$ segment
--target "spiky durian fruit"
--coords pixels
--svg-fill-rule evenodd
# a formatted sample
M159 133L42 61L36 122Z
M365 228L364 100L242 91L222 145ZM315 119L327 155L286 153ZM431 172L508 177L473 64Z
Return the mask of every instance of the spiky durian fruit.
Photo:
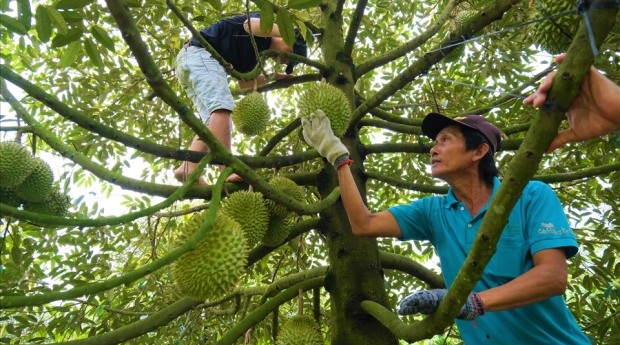
M63 217L67 215L68 210L71 205L70 198L56 189L51 191L49 195L45 201L40 203L26 202L23 204L24 210L54 216Z
M270 185L288 195L295 200L302 202L305 198L305 194L303 188L299 186L293 181L287 178L278 176L273 178L269 182ZM285 217L289 215L290 211L284 207L280 205L276 204L276 202L270 199L266 199L266 203L271 214L278 217Z
M324 343L323 337L318 325L313 318L307 315L296 315L290 319L283 325L278 334L276 342L276 345L323 345Z
M471 19L476 15L477 11L471 10L463 10L465 11L461 11L456 14L455 19L456 32L461 32L463 26Z
M533 43L549 53L554 54L559 54L565 52L568 48L578 28L580 18L578 14L574 13L554 18L551 20L546 20L534 25L532 31ZM575 9L575 2L566 0L540 0L532 3L531 19L538 19L569 10Z
M7 188L1 188L0 186L0 202L13 207L18 207L24 203L24 201L15 194L11 189Z
M35 160L31 153L23 146L15 142L9 141L0 142L0 187L13 188L21 184L34 169L36 165Z
M232 115L232 121L239 132L248 135L257 135L265 130L271 114L269 107L263 97L257 92L252 92L243 97L236 105Z
M258 243L264 236L268 228L269 214L268 210L263 198L262 193L245 191L237 191L224 200L221 208L221 212L227 215L240 224L248 244L251 247Z
M53 173L49 165L40 158L35 157L36 165L32 172L14 189L15 193L21 198L27 201L34 202L44 202L50 194L52 190L53 177Z
M457 39L461 38L458 36L463 34L462 27L471 19L476 15L477 11L469 10L465 10L457 13L454 19L454 31ZM454 50L444 57L443 61L451 63L459 60L463 55L465 51L465 43L460 43ZM453 40L453 44L457 43L457 40ZM447 33L447 37L449 37L451 33Z
M261 242L264 246L275 247L281 244L288 236L290 232L291 228L291 224L289 220L285 218L273 216L269 218L269 225L267 231L264 236Z
M218 298L234 289L246 265L248 252L247 244L239 224L226 215L218 213L211 229L207 230L207 234L197 245L195 250L186 253L175 261L172 268L172 277L183 295L195 300L202 300ZM181 226L181 232L177 239L177 248L188 241L203 224L206 218L207 211L193 216L189 221Z
M342 136L349 124L351 119L351 110L349 102L345 94L339 89L331 85L324 83L319 83L312 86L301 95L299 102L299 117L310 120L310 113L314 113L320 108L330 120L332 130L336 136Z

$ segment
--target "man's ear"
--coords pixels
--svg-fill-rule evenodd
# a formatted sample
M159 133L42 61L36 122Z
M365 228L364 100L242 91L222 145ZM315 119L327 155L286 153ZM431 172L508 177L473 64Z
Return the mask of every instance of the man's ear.
M472 158L473 161L477 161L482 160L483 157L489 152L490 148L489 144L483 143L476 148L474 152L474 156Z

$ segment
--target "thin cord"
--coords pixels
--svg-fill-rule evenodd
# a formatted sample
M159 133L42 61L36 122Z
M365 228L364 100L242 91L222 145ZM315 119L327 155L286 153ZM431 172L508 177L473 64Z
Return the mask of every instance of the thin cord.
M435 79L446 82L449 82L466 86L476 89L496 93L498 93L521 99L525 99L527 97L520 95L514 94L507 92L490 88L485 87L481 87L476 85L466 83L453 80L451 80L427 74L426 77Z
M549 19L566 15L578 12L575 8L574 10L570 10L531 21L513 26L497 31L491 33L473 37L459 42L450 44L427 52L430 53L438 51L442 51L442 49L448 48L460 45L469 42L473 42L481 39L517 29L526 26L530 25Z

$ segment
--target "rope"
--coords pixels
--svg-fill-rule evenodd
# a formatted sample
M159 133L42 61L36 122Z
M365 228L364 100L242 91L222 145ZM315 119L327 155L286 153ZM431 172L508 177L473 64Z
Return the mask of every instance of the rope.
M456 43L450 44L428 52L429 53L441 51L443 55L443 49L452 47L471 42L477 41L484 38L496 35L502 33L507 32L526 26L530 25L550 19L570 14L577 12L576 8L575 10L570 10L555 14L542 18L533 20L529 22L523 23L500 30L486 34L478 36L473 37Z

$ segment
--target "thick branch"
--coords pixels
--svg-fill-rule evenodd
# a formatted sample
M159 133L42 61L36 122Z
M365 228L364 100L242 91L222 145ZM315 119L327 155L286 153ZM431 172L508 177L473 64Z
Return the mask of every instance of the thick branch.
M421 128L413 126L395 123L382 120L378 119L363 119L359 122L359 126L369 126L387 129L392 131L406 134L410 134L421 135L422 133Z
M433 145L430 141L428 145L424 145L411 143L391 143L373 144L365 146L364 149L364 154L383 153L429 153L430 149ZM518 149L524 139L507 139L502 141L502 147L501 151L509 151Z
M61 345L90 345L113 344L118 344L148 333L166 325L178 317L200 304L202 302L184 298L176 302L145 318L115 330L83 339L73 341L57 343Z
M427 29L418 36L399 47L389 51L382 55L365 61L359 64L356 71L358 76L361 76L375 69L393 61L413 51L426 42L439 31L444 24L449 20L452 11L458 3L462 2L464 0L451 0L438 17L436 21L429 25Z
M511 162L511 166L489 206L470 251L453 284L436 312L425 320L442 327L451 323L475 285L481 277L484 269L496 250L496 245L513 207L521 196L523 189L535 173L546 149L554 138L560 123L565 117L564 112L541 108L516 155ZM594 60L585 25L583 20L567 52L566 59L560 66L548 95L548 101L567 109L580 92L580 86ZM592 28L597 47L599 46L615 23L617 9L597 9L593 8L589 10L589 15L597 19L597 25ZM605 2L595 0L593 4Z
M258 156L267 156L275 146L279 143L288 135L301 125L301 119L297 117L291 122L270 139L267 143L259 153Z
M409 258L402 255L380 251L379 255L382 267L386 269L393 269L401 271L415 277L428 284L430 288L444 288L445 284L442 277L428 269L419 263Z
M322 80L322 75L318 73L310 73L285 79L272 82L258 87L257 90L259 92L264 92L287 88L294 85L301 84L309 82ZM247 88L243 89L234 89L230 91L234 95L244 95L248 93L253 91L253 88Z
M439 47L433 50L417 60L355 110L352 116L350 127L356 126L357 124L366 113L380 104L385 100L414 80L419 76L427 72L431 67L457 47L455 46L438 49L441 47L447 46L450 41L449 36L437 46ZM521 0L500 0L491 2L483 9L475 15L475 17L466 24L462 26L463 37L468 38L474 33L479 31L499 18L514 4Z
M356 8L351 17L351 23L347 35L343 49L343 53L345 57L350 59L355 42L355 41L366 7L368 0L362 0L357 2Z

